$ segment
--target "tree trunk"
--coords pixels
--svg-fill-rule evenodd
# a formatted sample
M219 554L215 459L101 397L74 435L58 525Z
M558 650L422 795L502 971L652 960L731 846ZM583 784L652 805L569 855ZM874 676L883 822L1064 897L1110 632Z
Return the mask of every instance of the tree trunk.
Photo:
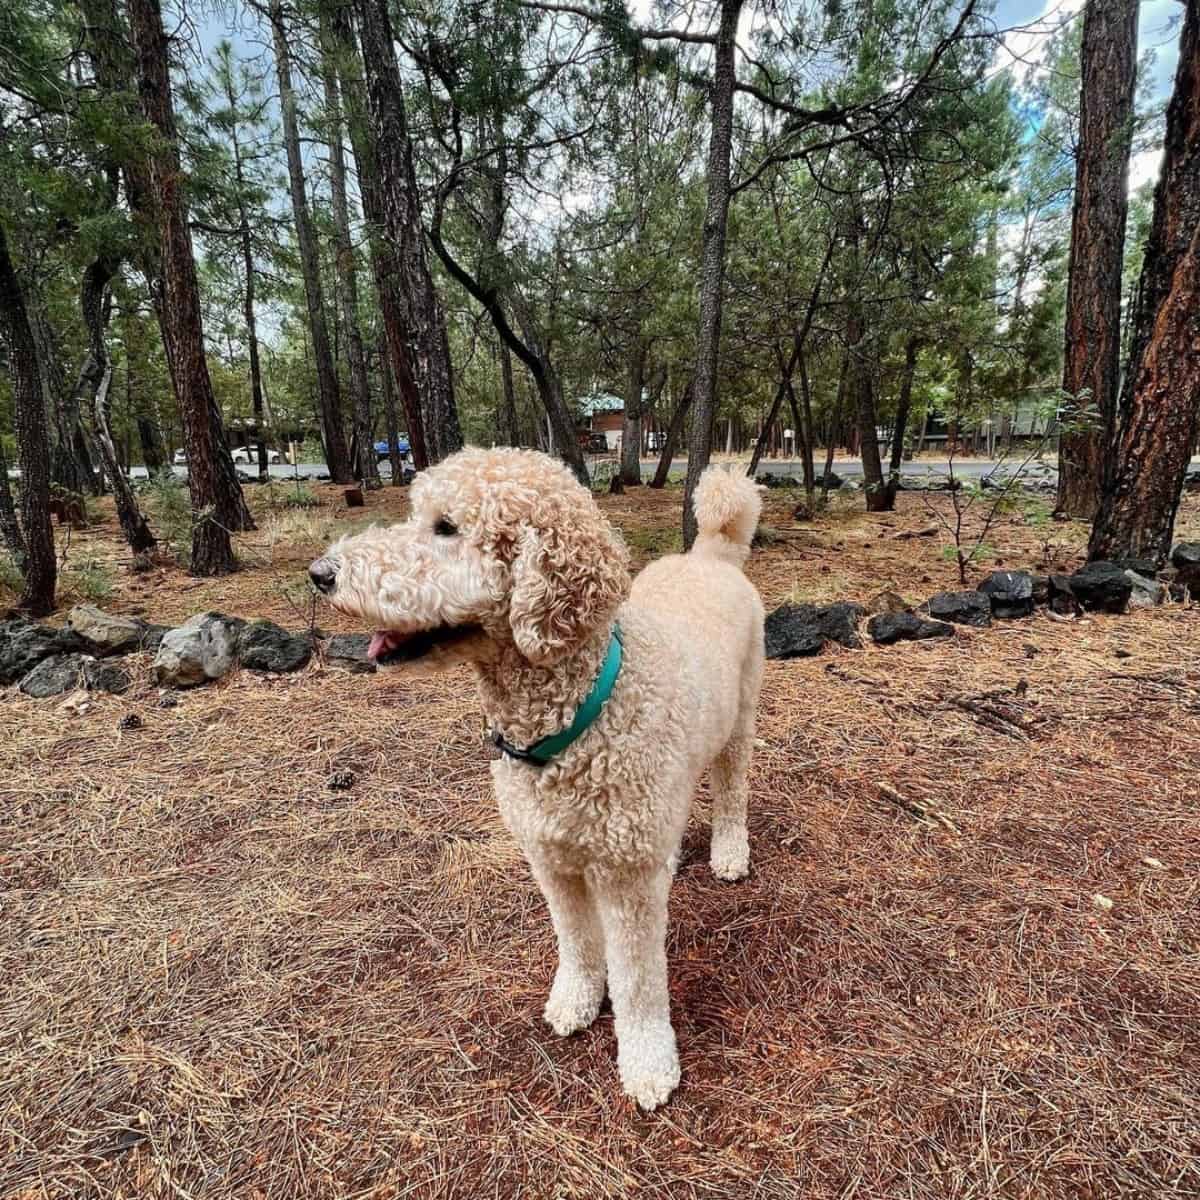
M358 315L358 285L346 190L346 170L341 103L336 65L337 46L332 34L328 13L323 6L321 16L322 69L328 131L333 222L335 237L335 278L349 366L357 474L365 488L372 490L381 486L371 432L370 395L364 346Z
M1138 0L1089 0L1084 9L1081 60L1080 122L1067 296L1063 389L1074 411L1060 437L1057 511L1088 521L1095 516L1115 434L1121 336L1121 291L1128 190L1128 167L1134 117Z
M869 336L861 306L856 300L849 305L846 335L849 361L848 390L852 396L857 425L864 480L864 490L867 512L890 511L894 506L894 494L890 494L883 478L877 428L878 422Z
M20 568L25 561L26 551L23 535L15 509L8 474L9 468L4 448L4 439L0 436L0 543L8 553L14 565Z
M109 397L112 375L112 368L104 339L105 311L104 297L118 266L115 260L101 256L93 261L84 272L80 294L80 310L89 338L89 359L99 367L102 376L94 397L94 418L101 460L112 490L119 522L122 532L135 555L144 554L155 548L156 542L138 505L131 486L119 463L111 434L109 415Z
M516 446L520 445L519 419L516 404L511 354L508 346L501 338L500 343L500 362L502 381L503 402L502 413L502 438L505 444Z
M893 508L901 477L905 439L911 405L911 399L920 345L919 340L914 336L910 336L905 343L905 361L897 403L887 485L891 500L888 508Z
M354 478L342 423L340 392L328 332L317 242L310 215L305 185L296 100L291 77L291 55L281 2L272 0L270 12L282 124L288 167L291 202L306 299L308 320L317 378L318 402L328 467L333 482L341 484L352 482Z
M158 133L158 143L148 156L148 179L159 224L158 262L160 267L162 328L168 334L167 354L182 421L193 522L191 570L194 575L219 575L235 569L229 530L218 518L219 481L213 423L216 407L205 355L200 300L190 232L181 186L182 180L170 85L166 39L158 0L127 0L142 111Z
M424 390L422 417L423 450L433 462L462 447L462 435L455 401L445 317L429 272L402 84L395 55L392 27L385 0L358 0L364 71L371 128L378 201L381 211L384 240L400 286L394 298L401 306L396 318L417 350L418 376ZM401 333L398 327L389 339ZM398 354L393 348L394 365Z
M800 353L800 341L794 338L790 356L785 362L780 351L776 348L779 371L779 379L771 406L765 419L755 444L747 471L747 477L754 479L762 456L771 440L779 412L787 395L787 389Z
M694 387L694 402L683 510L683 535L685 550L691 547L697 532L692 502L694 490L711 457L714 418L717 404L716 383L721 326L726 234L731 191L730 168L736 63L736 33L743 0L721 0L720 20L714 51L714 72L711 96L711 130L707 166L707 197L701 249L697 359Z
M392 477L392 486L402 486L404 481L404 465L399 449L399 433L392 371L390 366L388 340L385 333L380 339L379 352L386 435L387 439L389 463Z
M640 336L636 336L628 364L626 393L622 423L622 439L619 475L622 483L628 486L638 486L642 483L640 462L642 443L643 392L645 384L645 369L647 352L646 341Z
M19 606L37 617L53 612L56 577L56 566L49 505L50 461L45 399L37 351L21 287L9 253L6 232L0 224L0 331L7 345L14 404L15 429L21 478L20 495L20 545L24 555L18 565L24 574Z
M660 489L668 482L671 466L682 435L686 418L692 402L694 391L694 382L690 378L672 415L654 477L649 486Z
M1192 0L1186 5L1173 93L1168 106L1163 164L1156 188L1153 218L1137 294L1130 362L1123 385L1120 430L1116 445L1115 466L1107 480L1089 545L1090 559L1148 558L1161 563L1170 551L1176 513L1200 417L1200 7Z

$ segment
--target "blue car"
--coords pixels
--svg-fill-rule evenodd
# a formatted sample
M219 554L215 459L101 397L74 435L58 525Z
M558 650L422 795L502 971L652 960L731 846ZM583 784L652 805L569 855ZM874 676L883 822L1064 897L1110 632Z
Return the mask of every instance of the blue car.
M375 442L374 447L377 457L381 461L386 460L389 456L389 452L388 441L386 439ZM410 444L406 438L401 437L397 439L396 447L400 457L403 461L410 454Z

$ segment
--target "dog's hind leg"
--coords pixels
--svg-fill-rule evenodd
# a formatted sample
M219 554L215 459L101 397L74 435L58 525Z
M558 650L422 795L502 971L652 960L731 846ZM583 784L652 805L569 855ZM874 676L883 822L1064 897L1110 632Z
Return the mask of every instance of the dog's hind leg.
M743 879L749 873L749 849L747 825L748 775L754 742L755 718L762 668L761 663L749 671L741 690L741 707L733 734L713 763L711 778L712 804L712 827L710 857L711 869L717 878L728 881Z
M605 991L606 964L603 933L592 896L582 876L563 874L535 863L532 868L548 904L558 943L559 963L543 1016L558 1035L565 1036L590 1026L598 1013Z

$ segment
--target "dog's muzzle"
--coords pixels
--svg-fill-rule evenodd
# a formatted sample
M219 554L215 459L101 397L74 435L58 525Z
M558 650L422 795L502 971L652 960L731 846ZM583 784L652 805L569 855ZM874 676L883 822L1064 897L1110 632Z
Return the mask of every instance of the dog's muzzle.
M326 595L331 595L335 589L338 570L337 562L324 557L313 562L309 569L309 577L314 587L320 592Z

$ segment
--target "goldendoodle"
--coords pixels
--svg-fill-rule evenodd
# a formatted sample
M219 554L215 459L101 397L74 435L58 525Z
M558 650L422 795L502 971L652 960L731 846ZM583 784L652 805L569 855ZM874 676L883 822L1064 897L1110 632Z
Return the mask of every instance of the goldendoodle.
M564 1037L593 1023L607 987L613 1005L621 1081L627 1094L648 1110L666 1102L679 1081L680 1067L669 1011L665 941L668 891L694 791L704 769L712 767L711 870L723 881L748 874L747 779L764 658L762 603L741 569L760 514L760 490L745 478L710 467L694 493L699 535L690 553L657 559L630 582L627 550L592 498L562 464L538 452L504 449L462 451L415 478L408 521L342 539L311 566L310 577L336 608L377 628L369 651L380 667L439 668L466 661L476 669L482 706L503 752L492 768L497 801L545 896L558 940L559 963L543 1016Z

